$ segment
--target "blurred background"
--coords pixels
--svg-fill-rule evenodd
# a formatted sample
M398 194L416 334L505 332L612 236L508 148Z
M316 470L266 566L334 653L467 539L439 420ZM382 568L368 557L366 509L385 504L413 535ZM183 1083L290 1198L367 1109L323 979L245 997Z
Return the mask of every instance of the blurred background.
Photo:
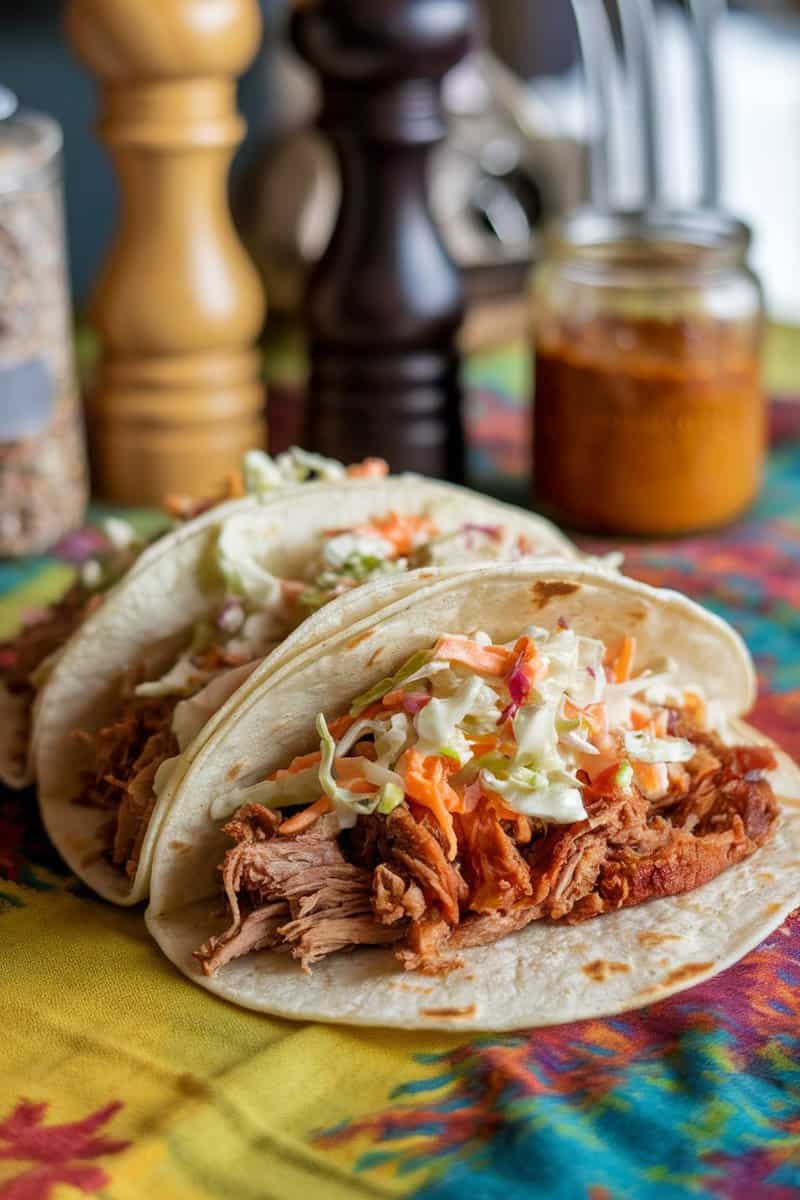
M449 108L470 134L488 105L498 107L529 135L522 154L502 133L489 138L481 126L483 180L459 169L457 144L440 182L439 208L452 219L449 240L463 260L491 257L492 243L502 243L501 260L517 259L529 225L534 229L552 210L575 201L584 185L587 124L577 38L570 4L542 0L485 0L486 40L512 75L488 81L463 68L449 86ZM732 5L717 42L723 205L754 226L753 262L764 283L770 315L777 323L800 323L800 239L795 235L800 191L800 5L784 0L752 0ZM59 23L59 0L5 0L0 8L0 79L16 93L23 105L52 113L64 126L69 241L74 299L82 304L115 224L115 186L108 158L92 133L96 110L93 83L64 42ZM288 163L312 163L308 176L313 178L323 151L286 140L314 112L315 96L309 72L288 49L283 38L287 0L261 0L266 30L262 53L240 84L240 101L248 122L248 135L236 158L232 179L234 207L247 226L248 240L273 272L272 308L291 307L298 291L291 258L296 248L311 256L326 237L330 211L324 187L307 198L306 221L287 228L287 211L296 219L296 204L265 203L260 225L241 197L259 195L249 185L266 161L267 172L286 172ZM696 106L690 50L680 12L666 4L661 13L659 86L670 197L678 201L692 196L698 168L692 120ZM636 162L626 162L626 141L618 138L615 164L622 201L636 189ZM471 218L464 221L463 189L470 189Z

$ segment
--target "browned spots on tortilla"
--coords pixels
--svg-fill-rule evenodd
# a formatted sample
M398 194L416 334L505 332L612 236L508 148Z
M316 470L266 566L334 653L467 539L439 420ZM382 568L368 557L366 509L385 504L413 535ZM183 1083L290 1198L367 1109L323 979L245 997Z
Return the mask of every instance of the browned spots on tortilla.
M652 1002L665 994L663 987L657 985L638 992L631 998L632 1005Z
M769 882L774 881L775 877L774 873L770 871L761 871L756 874L756 878L760 881Z
M421 1016L432 1018L466 1018L471 1017L477 1014L477 1005L473 1003L468 1005L436 1008L425 1008L419 1010Z
M641 622L647 618L647 611L637 607L632 609L627 612L625 619L621 624L623 628L627 625L636 624Z
M168 847L174 853L178 855L184 855L191 850L191 844L180 840L173 840L169 842Z
M800 797L795 797L777 796L776 799L781 806L793 808L800 808Z
M531 590L538 609L545 607L551 599L569 595L580 590L580 584L553 580L549 581L541 580L535 583Z
M682 940L680 935L656 931L642 931L637 937L639 944L646 948L653 948L673 942Z
M356 636L346 643L346 649L354 649L363 642L372 636L372 631L368 630Z
M236 780L239 776L244 768L245 765L243 761L235 763L230 767L226 773L226 779L231 782Z
M382 652L382 647L379 646L370 658L367 665L370 666L374 665L374 664L380 656Z
M688 963L671 971L662 981L665 986L669 986L686 982L691 979L712 969L714 966L714 962L701 962L699 963Z
M627 963L598 959L586 964L581 968L584 974L590 979L595 982L604 982L613 974L623 973L628 972L631 968Z
M782 904L776 902L767 906L765 913L766 916L772 916L779 912L782 908Z

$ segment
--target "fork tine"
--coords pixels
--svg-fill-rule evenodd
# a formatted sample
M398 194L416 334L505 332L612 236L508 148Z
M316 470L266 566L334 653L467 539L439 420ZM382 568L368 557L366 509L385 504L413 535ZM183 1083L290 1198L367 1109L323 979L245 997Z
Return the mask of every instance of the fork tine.
M594 206L609 208L611 201L611 167L610 141L612 121L612 84L616 63L616 54L608 15L603 0L572 0L580 45L589 108L592 121L598 125L591 129L590 152L591 199Z
M687 0L694 35L692 41L697 73L700 102L700 120L701 204L710 208L718 205L720 191L720 163L717 88L714 55L714 43L719 24L727 10L726 0Z
M626 70L636 97L636 108L640 115L640 149L644 179L644 191L642 207L646 209L661 204L665 198L664 166L659 125L656 53L657 23L653 0L618 0L618 5Z

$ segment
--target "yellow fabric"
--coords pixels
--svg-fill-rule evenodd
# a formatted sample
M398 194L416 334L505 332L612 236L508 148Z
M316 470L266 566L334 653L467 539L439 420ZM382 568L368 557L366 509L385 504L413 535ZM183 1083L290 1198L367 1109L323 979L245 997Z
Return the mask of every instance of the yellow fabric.
M315 1131L384 1107L392 1090L415 1072L413 1054L452 1045L452 1039L282 1022L241 1011L187 984L160 955L144 928L141 911L116 910L39 871L38 881L55 885L51 891L0 882L0 1031L0 1127L21 1097L49 1104L42 1126L74 1123L115 1100L122 1104L96 1136L130 1144L90 1160L106 1174L102 1194L115 1200L292 1197L326 1200L403 1195L421 1184L419 1171L400 1178L387 1172L353 1173L360 1148L351 1142L343 1149L315 1146ZM0 1135L0 1194L33 1165L29 1161L5 1160ZM61 1183L50 1190L30 1193L62 1200L82 1193Z

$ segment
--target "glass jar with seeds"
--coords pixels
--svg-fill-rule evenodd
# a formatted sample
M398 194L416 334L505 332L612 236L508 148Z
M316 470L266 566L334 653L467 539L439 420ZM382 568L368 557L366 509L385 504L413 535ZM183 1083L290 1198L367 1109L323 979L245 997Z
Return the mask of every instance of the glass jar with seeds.
M59 126L47 116L17 110L13 96L0 87L0 556L19 556L42 551L82 519L87 499L88 479L81 412L74 364L67 280L61 173L62 136Z

